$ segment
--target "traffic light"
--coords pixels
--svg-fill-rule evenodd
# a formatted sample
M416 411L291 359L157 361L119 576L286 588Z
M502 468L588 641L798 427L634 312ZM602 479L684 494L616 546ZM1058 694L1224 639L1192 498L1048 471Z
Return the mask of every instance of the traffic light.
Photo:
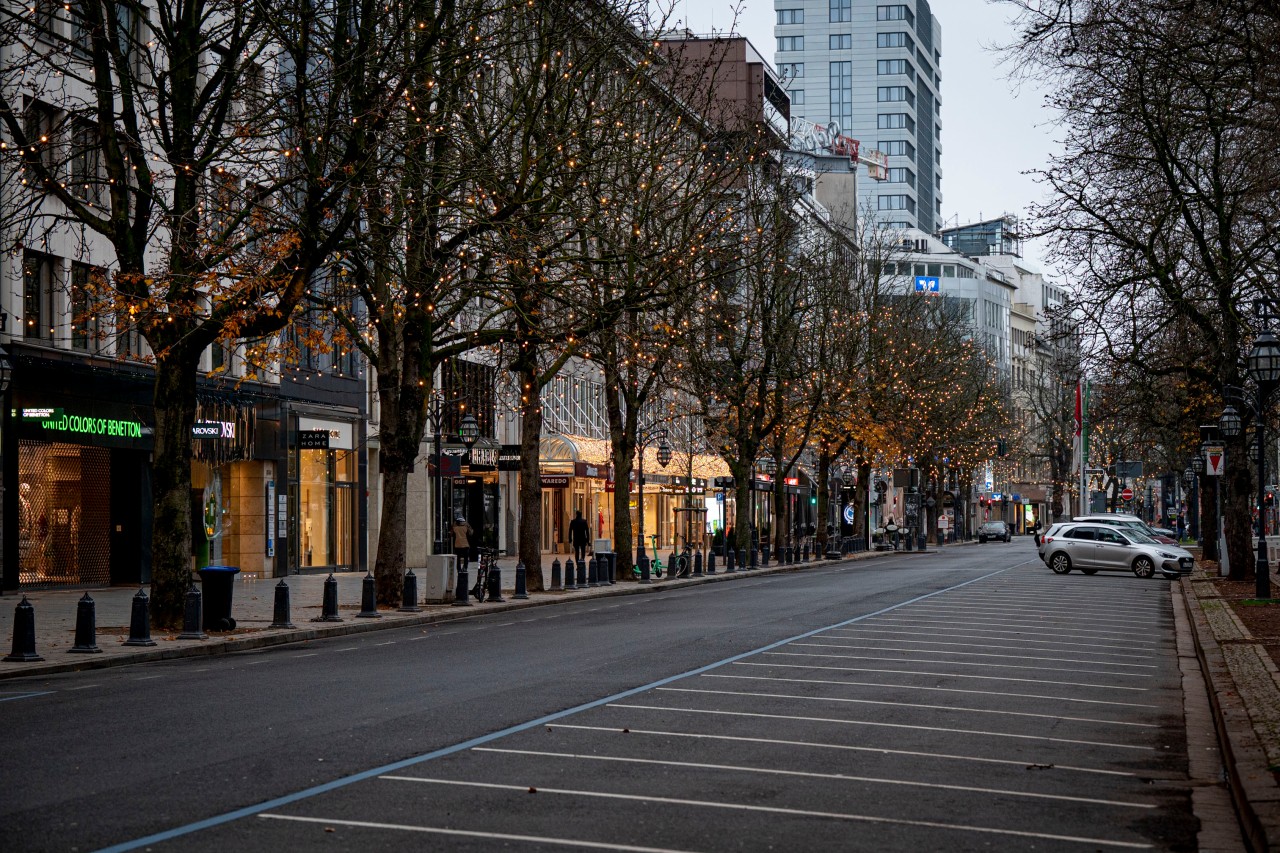
M1264 506L1269 507L1273 507L1275 503L1275 495L1273 491L1268 491L1265 495L1264 502Z

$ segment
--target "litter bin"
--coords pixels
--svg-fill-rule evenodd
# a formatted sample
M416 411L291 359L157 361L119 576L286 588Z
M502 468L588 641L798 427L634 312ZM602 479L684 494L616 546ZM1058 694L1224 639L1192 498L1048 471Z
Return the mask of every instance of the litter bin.
M236 621L231 615L234 577L240 570L236 567L211 565L198 570L202 583L202 604L203 610L202 629L209 632L230 631L236 627Z

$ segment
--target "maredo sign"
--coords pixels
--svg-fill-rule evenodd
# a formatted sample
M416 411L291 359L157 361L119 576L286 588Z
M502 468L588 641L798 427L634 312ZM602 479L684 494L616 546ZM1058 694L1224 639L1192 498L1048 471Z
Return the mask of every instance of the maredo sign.
M828 153L847 156L854 161L858 160L860 142L843 134L839 121L831 120L824 126L800 117L792 117L790 125L791 145L793 149L815 153Z

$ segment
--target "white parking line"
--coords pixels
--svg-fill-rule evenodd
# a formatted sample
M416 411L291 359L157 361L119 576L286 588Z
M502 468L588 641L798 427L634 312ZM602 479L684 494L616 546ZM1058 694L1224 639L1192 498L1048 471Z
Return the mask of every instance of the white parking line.
M646 735L662 737L684 738L803 747L869 753L890 756L899 756L1011 766L1027 768L1028 762L1024 760L1012 760L955 754L861 746L844 743L830 743L747 736L637 729L628 726L625 731L629 735ZM1053 763L1052 770L1059 771L1122 777L1136 777L1136 773ZM624 731L617 727L605 727L555 723L548 727L553 730L569 729L619 734Z
M538 787L538 793L616 800L702 807L735 811L818 818L887 825L921 827L1021 838L1029 838L1133 849L1151 849L1151 844L1124 842L1111 839L1044 833L934 821L913 820L852 813L829 812L724 802L602 792L598 791L548 788ZM496 790L528 792L529 786L466 781L383 775L378 777L385 780L469 787Z
M331 650L335 653L345 652L349 651L358 650L360 647L345 647L339 649Z
M303 653L305 654L300 654L292 656L294 659L301 658L305 658L313 656L316 656L320 653Z
M1117 676L1125 678L1151 678L1148 674L1136 673L1108 672L1096 670L1055 667L1029 666L983 662L954 661L926 659L904 659L900 657L879 657L868 655L845 655L799 652L765 652L766 655L777 656L807 657L854 660L870 660L891 661L899 663L923 663L956 666L979 667L998 669L1033 670L1043 672L1076 672L1097 675Z
M339 826L436 834L448 836L522 842L550 845L554 848L565 847L625 851L632 853L690 853L672 848L659 848L620 844L596 842L559 837L550 837L491 832L473 831L423 826L309 817L262 813L259 818Z
M1020 660L1086 664L1101 666L1130 667L1153 670L1159 668L1155 665L1147 663L1129 663L1075 658L1055 657L1021 654L1022 655L944 650L929 650L937 653L973 657ZM802 642L787 644L791 647L842 648L863 650L892 651L911 653L921 652L927 650L876 645Z
M1155 710L1158 706L1150 704L1087 699L1037 694L1031 694L985 690L976 690L919 685L908 685L897 683L889 684L873 682L788 678L772 676L738 675L705 673L699 677L706 678L737 679L845 686L885 688L895 690L911 690L968 694L1026 699L1045 700Z
M1120 726L1148 728L1161 728L1156 724L1064 716L1060 714L1044 714L993 709L968 708L905 702L839 697L812 696L698 689L693 688L659 687L658 691L683 693L794 700L810 702L828 702L848 704L871 705L934 711L1019 717Z
M666 706L609 703L606 707L681 713L809 722L822 722L838 724L934 732L965 735L1093 746L1130 750L1153 752L1153 747L1145 746L1021 734L917 725L794 715L770 714L766 713L683 708Z
M1096 623L1113 623L1122 627L1157 628L1169 626L1168 619L1138 619L1118 610L1114 616L1109 616L1092 608L1084 615L1078 609L1064 608L1046 608L1039 604L1030 604L1036 612L1028 613L1024 610L1010 614L1007 605L991 606L990 602L969 605L962 602L919 604L903 611L910 614L925 613L948 613L999 614L1015 621L1025 621L1035 624L1042 624L1047 621L1067 621L1074 625L1088 625Z
M1036 630L1039 637L1086 639L1096 638L1112 640L1131 638L1134 632L1098 630L1084 632L1071 630L1058 630L1048 626L1023 626L1020 630L1015 626L1009 626L998 623L971 620L951 619L946 620L906 618L879 617L875 621L866 623L871 626L884 625L902 625L914 627L937 627L941 629L954 628L984 628L997 633L1006 633L1014 635L1024 635L1029 630ZM1148 647L1155 648L1161 646L1160 642L1144 642ZM1006 627L1010 630L1000 630Z
M957 639L992 640L1007 640L1011 643L1015 642L1024 649L1032 644L1048 645L1054 648L1071 647L1081 647L1100 651L1107 654L1121 655L1121 652L1106 652L1107 648L1130 651L1136 647L1129 643L1110 645L1105 644L1033 639L1022 636L1016 638L994 637L980 634L942 633L935 631L911 631L869 627L864 630L855 632L848 630L818 635L824 638L847 639L880 639L876 635L886 634L895 637L909 637L916 636L937 637L942 636ZM943 644L941 640L919 641L902 639L901 642L932 642ZM1152 652L1148 651L1145 655L1133 655L1137 657L1149 657Z
M132 679L133 680L151 680L165 677L167 674L160 674L145 676L139 676Z
M476 747L471 751L581 760L640 764L703 770L717 770L741 773L788 776L835 781L844 781L954 791L1002 796L1021 797L1093 804L1125 808L1152 809L1154 804L1136 803L1131 800L1111 800L1029 792L1023 790L1001 789L923 782L888 778L789 770L739 765L731 765L586 754L484 747Z
M397 641L386 641L388 642L376 643L375 646L385 646L393 644Z
M75 687L61 688L65 691L80 690L96 687L101 685L95 683L93 684L88 684L76 686Z
M772 662L760 662L738 661L733 666L744 666L865 673L878 673L894 675L902 675L995 681L1052 685L1115 691L1148 692L1148 688L1066 681L1055 681L1031 678L1020 678L1009 676L968 674L964 673L948 673L924 671L838 666L829 666L813 664L791 664Z

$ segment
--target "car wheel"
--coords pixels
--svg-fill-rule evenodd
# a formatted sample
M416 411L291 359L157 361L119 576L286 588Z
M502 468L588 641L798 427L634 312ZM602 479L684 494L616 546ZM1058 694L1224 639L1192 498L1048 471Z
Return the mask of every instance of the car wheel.
M1144 556L1140 556L1133 562L1133 573L1140 578L1149 578L1153 576L1155 571L1155 567L1153 561L1148 557Z
M1081 572L1087 575L1093 575L1100 571L1096 568L1081 568Z
M1050 567L1053 572L1057 574L1066 574L1070 572L1071 568L1071 561L1068 555L1062 552L1057 552L1050 559Z

